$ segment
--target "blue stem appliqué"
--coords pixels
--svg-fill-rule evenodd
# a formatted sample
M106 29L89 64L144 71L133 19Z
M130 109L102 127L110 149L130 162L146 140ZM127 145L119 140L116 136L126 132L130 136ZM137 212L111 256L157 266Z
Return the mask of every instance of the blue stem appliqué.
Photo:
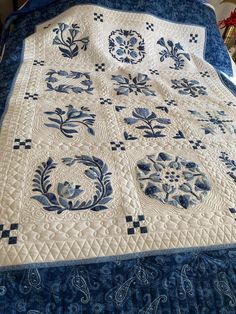
M171 69L179 70L184 68L185 63L185 59L189 60L190 62L190 56L188 53L184 52L184 50L180 43L179 42L174 44L173 41L169 40L168 39L167 44L162 36L156 43L165 48L163 50L159 52L160 56L160 61L163 62L164 60L169 58L173 59L174 63L174 66L170 66Z
M52 30L54 31L56 35L53 40L53 45L57 45L62 53L62 56L66 58L70 58L71 59L78 55L79 51L79 47L78 44L80 44L80 49L86 51L89 42L89 38L88 36L80 39L77 38L79 33L80 33L80 28L77 24L73 24L70 26L64 23L58 23L58 27L54 29Z
M54 123L45 123L45 126L58 129L65 137L69 138L73 138L73 134L78 133L78 132L75 128L80 125L86 127L89 134L94 135L94 131L91 126L94 124L95 119L96 115L94 114L90 114L88 108L83 106L79 110L70 105L67 106L67 112L59 108L57 108L53 111L48 111L44 113L50 116L55 115L57 116L57 118L51 117L47 118Z

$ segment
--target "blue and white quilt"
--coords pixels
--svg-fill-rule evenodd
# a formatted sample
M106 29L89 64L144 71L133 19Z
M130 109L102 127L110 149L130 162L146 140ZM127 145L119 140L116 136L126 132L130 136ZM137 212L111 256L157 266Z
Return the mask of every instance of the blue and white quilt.
M236 151L235 147L236 129L236 111L235 86L228 78L234 76L234 67L218 33L213 8L196 0L169 1L103 0L94 1L60 0L38 5L31 0L15 20L15 29L9 36L4 47L5 52L0 67L0 108L5 110L2 120L0 142L0 313L53 314L99 313L146 314L162 313L187 314L236 313Z

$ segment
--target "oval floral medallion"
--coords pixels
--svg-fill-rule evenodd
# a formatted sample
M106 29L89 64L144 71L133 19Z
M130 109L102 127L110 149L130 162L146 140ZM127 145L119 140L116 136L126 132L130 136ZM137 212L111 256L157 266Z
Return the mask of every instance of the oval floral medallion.
M196 163L182 158L183 157L175 156L162 152L155 155L148 155L143 159L137 162L137 178L144 193L151 198L154 198L171 205L182 208L188 208L196 205L202 202L203 198L208 194L211 189L209 181L205 174L201 171Z
M140 34L135 31L131 30L115 30L117 31L112 31L112 32L109 37L109 51L114 58L121 62L127 63L130 64L135 64L139 62L141 62L145 55L145 47L144 40Z

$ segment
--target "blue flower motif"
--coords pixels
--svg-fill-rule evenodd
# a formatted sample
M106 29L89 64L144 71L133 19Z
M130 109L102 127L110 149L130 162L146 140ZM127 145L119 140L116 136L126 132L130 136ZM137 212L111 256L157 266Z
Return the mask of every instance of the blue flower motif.
M80 187L79 185L75 185L74 183L70 183L66 181L63 183L58 183L57 192L58 190L58 195L63 198L70 199L72 199L80 195L83 191Z
M93 83L90 77L90 73L84 73L75 71L71 71L69 72L61 70L57 71L53 69L51 69L46 73L46 77L47 76L45 80L47 83L47 91L54 91L68 94L72 92L76 94L80 94L84 92L91 95L94 89L92 86ZM65 78L69 79L80 80L75 82L78 83L79 81L80 86L78 86L63 84L56 85L51 83L59 82L60 81L60 77L64 77L63 81L65 81ZM58 78L54 76L59 76L59 78Z
M160 192L160 191L157 187L156 185L149 183L148 183L147 187L145 189L145 194L149 196L149 197L153 197L156 193Z
M207 95L206 89L207 88L203 86L196 80L188 80L184 78L183 78L179 80L175 80L177 79L171 80L171 81L173 85L171 87L174 89L178 89L179 94L184 95L189 95L194 98L198 97L200 95Z
M206 135L210 135L209 134L213 135L219 132L222 134L226 134L228 131L230 134L234 133L235 135L236 131L236 126L234 121L228 117L224 111L207 111L203 113L199 112L195 110L189 110L190 113L196 117L198 121L202 122L202 129Z
M140 93L145 95L146 96L156 96L155 92L153 91L148 88L152 86L149 84L147 84L150 79L149 79L148 75L144 74L138 73L138 75L134 77L132 77L130 73L128 77L128 78L121 75L112 75L112 80L116 81L115 85L119 86L114 90L117 92L117 95L123 95L128 96L130 92L131 93L135 93L133 94L137 95Z
M50 76L44 80L48 81L46 82L54 83L58 81L58 79L54 77Z
M184 57L185 58L190 61L190 55L187 53L185 53L183 48L179 42L175 44L170 40L167 41L167 45L166 43L163 37L157 41L157 45L158 44L165 48L165 49L158 53L161 55L160 60L162 63L165 59L170 58L172 58L174 61L174 67L170 66L171 69L179 70L183 68L185 63Z
M144 40L140 34L133 30L125 30L119 29L121 30L112 31L112 32L109 37L109 51L114 58L121 62L127 63L130 64L135 64L142 61L145 55L145 49Z
M147 174L150 170L150 168L151 164L149 163L142 163L142 162L138 164L138 168L144 172L144 174Z
M232 159L230 159L229 155L225 152L221 152L221 156L220 154L219 158L225 165L230 171L227 172L228 175L232 178L235 183L236 183L236 161Z
M62 56L66 58L70 58L71 59L78 55L79 51L79 47L77 43L82 43L81 50L87 50L87 47L89 42L89 38L88 36L78 40L77 36L80 32L80 28L77 24L73 24L70 26L64 23L58 23L58 27L53 29L53 31L56 35L53 40L53 45L55 45L59 46L59 50L62 52Z
M149 109L145 108L135 108L132 113L133 117L125 118L124 121L129 125L137 124L139 121L142 125L138 125L136 128L144 131L144 135L142 135L146 138L152 138L165 137L166 135L162 133L162 131L165 127L167 125L171 123L169 119L162 118L158 118L156 114L154 112L150 112Z
M198 165L194 162L186 160L178 156L176 157L164 152L162 152L155 155L149 155L145 158L137 163L137 178L144 193L151 198L157 199L164 203L174 206L187 209L191 206L194 206L202 202L203 198L210 192L211 186L208 179L204 173L200 170Z
M67 108L67 112L65 111L60 108L56 108L55 111L47 111L44 113L50 116L53 115L57 115L57 118L51 117L48 118L51 123L45 123L46 126L60 130L60 131L65 137L69 138L73 138L73 134L77 133L79 132L73 128L77 127L79 125L86 126L89 134L94 135L95 133L92 127L91 127L93 124L95 120L96 115L94 114L90 114L89 112L90 110L86 107L82 106L79 110L73 107L73 105L68 105Z

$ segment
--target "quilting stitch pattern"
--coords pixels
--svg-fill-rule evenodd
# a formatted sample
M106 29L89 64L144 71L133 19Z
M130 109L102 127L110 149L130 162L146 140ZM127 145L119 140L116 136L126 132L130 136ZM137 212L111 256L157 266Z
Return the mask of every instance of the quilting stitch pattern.
M36 33L26 40L25 59L33 61L22 65L3 125L4 136L0 140L4 150L3 160L10 165L1 169L1 176L9 175L1 196L1 204L8 205L1 208L8 223L19 222L20 228L17 238L17 243L12 246L12 263L31 263L37 250L40 261L55 261L59 259L74 259L139 252L149 249L210 245L218 237L222 243L230 243L234 237L232 230L234 221L227 209L234 207L226 192L232 182L222 181L216 165L220 164L217 138L213 139L211 161L207 156L211 148L208 140L202 139L194 122L199 122L188 110L197 110L202 113L206 112L208 102L215 105L217 112L221 105L219 99L224 99L225 103L234 103L228 90L221 89L220 80L214 82L198 74L207 71L211 77L216 78L216 72L204 62L194 59L194 51L203 52L204 32L199 26L185 25L189 29L185 38L173 40L173 46L179 42L191 59L184 58L184 67L179 70L162 67L169 62L175 67L172 56L161 63L157 53L157 40L167 37L165 30L169 32L173 24L151 16L132 14L114 11L85 5L66 11L60 16L41 25ZM177 206L151 198L141 191L136 175L136 164L147 156L161 151L170 156L183 156L195 163L212 184L212 188L205 182L197 182L194 188L206 188L204 198L197 195L200 200L192 209L194 196L189 186L184 186L190 198L176 199ZM113 67L113 63L119 61L110 56L108 39L110 34L117 29L133 30L143 38L145 45L145 55L141 61L136 63L120 62L120 68ZM71 58L63 56L58 45L53 45L54 29L61 23L72 26L72 21L81 26L81 34L87 37L86 27L92 27L93 31L89 33L88 49ZM96 158L108 167L109 171L87 176L90 166L83 163L67 166L63 159L79 157ZM36 186L40 181L46 164L55 165L45 180L45 190L32 191L32 181ZM32 141L28 151L22 145L12 150L15 139ZM139 232L138 215L144 215L147 232ZM9 264L9 247L2 241L4 264ZM193 66L194 61L198 66L198 73L194 79L185 73ZM203 142L206 149L192 149L189 140ZM162 303L156 295L147 305L147 309ZM227 120L234 120L231 106L225 105ZM211 204L220 204L219 199L224 199L227 204L225 211ZM119 18L122 14L122 29L114 24L113 17ZM189 38L190 33L198 35L198 41L190 45ZM126 216L132 216L134 225L127 227ZM225 132L225 142L232 143L231 133ZM101 48L98 54L92 54L94 45ZM175 92L172 80L177 80L178 86ZM218 196L215 189L220 183L221 189ZM160 29L160 36L156 37L154 30ZM35 64L34 60L44 61L43 65ZM28 99L23 100L25 91L29 92ZM134 234L128 234L128 228L134 228ZM175 27L182 34L181 24ZM100 194L94 204L96 191ZM212 226L209 222L212 218L216 223ZM212 95L211 90L217 91L216 96ZM200 239L196 234L205 234ZM55 53L58 57L58 63L54 58ZM146 47L156 47L152 51ZM10 120L17 121L12 126ZM77 166L81 167L77 176ZM136 42L132 38L131 46ZM210 214L205 208L211 208ZM22 196L18 191L24 190ZM206 104L201 101L206 98ZM74 116L77 122L73 123Z

